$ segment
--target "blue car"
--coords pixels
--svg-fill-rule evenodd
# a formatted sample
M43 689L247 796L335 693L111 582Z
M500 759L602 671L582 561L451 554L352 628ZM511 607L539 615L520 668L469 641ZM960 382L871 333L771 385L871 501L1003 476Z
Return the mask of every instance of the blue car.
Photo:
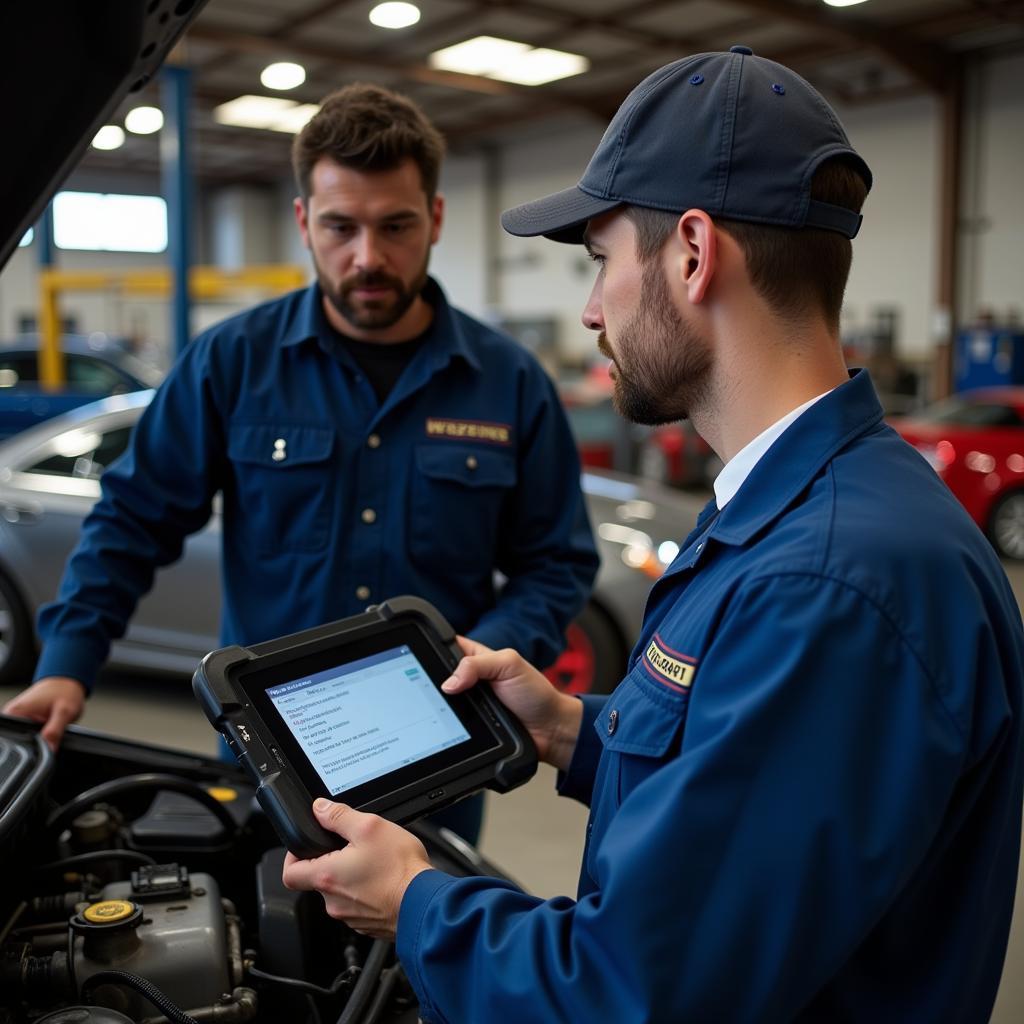
M37 336L25 335L8 344L0 345L0 439L9 436L57 415L103 397L152 388L159 384L162 373L132 355L104 335L67 335L60 342L64 353L66 382L59 391L46 391L40 386L38 365L39 341Z

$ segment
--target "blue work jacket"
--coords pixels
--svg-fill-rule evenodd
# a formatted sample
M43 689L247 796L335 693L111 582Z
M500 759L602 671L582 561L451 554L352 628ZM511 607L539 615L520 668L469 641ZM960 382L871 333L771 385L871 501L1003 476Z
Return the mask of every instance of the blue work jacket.
M206 331L184 352L135 428L129 449L102 477L102 497L85 522L55 603L43 607L38 627L44 645L36 676L67 675L91 686L113 638L121 636L138 599L150 587L155 569L179 558L185 538L208 522L215 493L222 492L223 566L222 642L247 645L362 611L374 602L408 592L433 602L457 629L492 647L511 646L546 664L563 646L565 627L583 605L599 564L581 491L577 451L554 386L533 357L519 345L452 307L432 280L423 294L435 310L434 329L382 404L350 355L327 335L317 285L255 308ZM499 596L494 588L495 569L509 579Z
M709 508L652 594L628 676L608 699L585 698L584 726L560 790L592 807L577 899L538 900L492 878L454 879L433 870L416 876L403 899L398 927L398 952L430 1020L455 1024L521 1022L751 1022L971 1022L988 1020L1001 974L1016 884L1022 797L1021 691L1024 651L1020 613L1001 567L984 538L923 459L886 426L867 374L861 373L810 408L779 437L720 515Z

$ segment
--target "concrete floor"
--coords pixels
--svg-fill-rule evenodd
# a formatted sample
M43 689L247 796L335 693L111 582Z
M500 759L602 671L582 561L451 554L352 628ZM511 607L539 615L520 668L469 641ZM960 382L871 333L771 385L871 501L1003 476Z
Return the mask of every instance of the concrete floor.
M480 846L483 853L531 892L544 897L575 893L587 811L574 801L559 799L554 792L554 771L542 766L537 778L527 786L501 797L488 794L488 810ZM89 703L82 724L96 730L208 754L216 751L216 736L193 701L187 681L176 679L148 679L143 682L112 674L104 678ZM1020 1024L1024 1019L1024 871L1019 878L1015 916L1001 990L991 1021L995 1024ZM1020 605L1024 608L1024 566L1006 566ZM0 688L0 705L14 692Z

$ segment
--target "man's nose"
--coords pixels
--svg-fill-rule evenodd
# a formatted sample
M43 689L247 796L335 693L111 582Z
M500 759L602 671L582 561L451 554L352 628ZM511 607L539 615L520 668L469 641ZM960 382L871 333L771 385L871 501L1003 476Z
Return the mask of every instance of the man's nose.
M358 269L365 271L379 269L383 263L383 259L378 238L375 232L368 230L361 232L357 240L357 247L355 255L355 261Z
M600 279L594 284L589 298L582 313L581 319L584 326L589 330L600 331L605 329L601 296Z

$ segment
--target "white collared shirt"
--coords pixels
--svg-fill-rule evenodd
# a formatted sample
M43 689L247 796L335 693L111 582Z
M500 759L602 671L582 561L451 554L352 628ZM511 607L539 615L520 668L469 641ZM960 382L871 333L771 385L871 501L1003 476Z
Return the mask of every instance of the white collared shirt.
M713 483L717 507L721 510L735 495L758 462L783 432L803 413L831 391L830 389L798 407L777 421L752 440L726 464Z

